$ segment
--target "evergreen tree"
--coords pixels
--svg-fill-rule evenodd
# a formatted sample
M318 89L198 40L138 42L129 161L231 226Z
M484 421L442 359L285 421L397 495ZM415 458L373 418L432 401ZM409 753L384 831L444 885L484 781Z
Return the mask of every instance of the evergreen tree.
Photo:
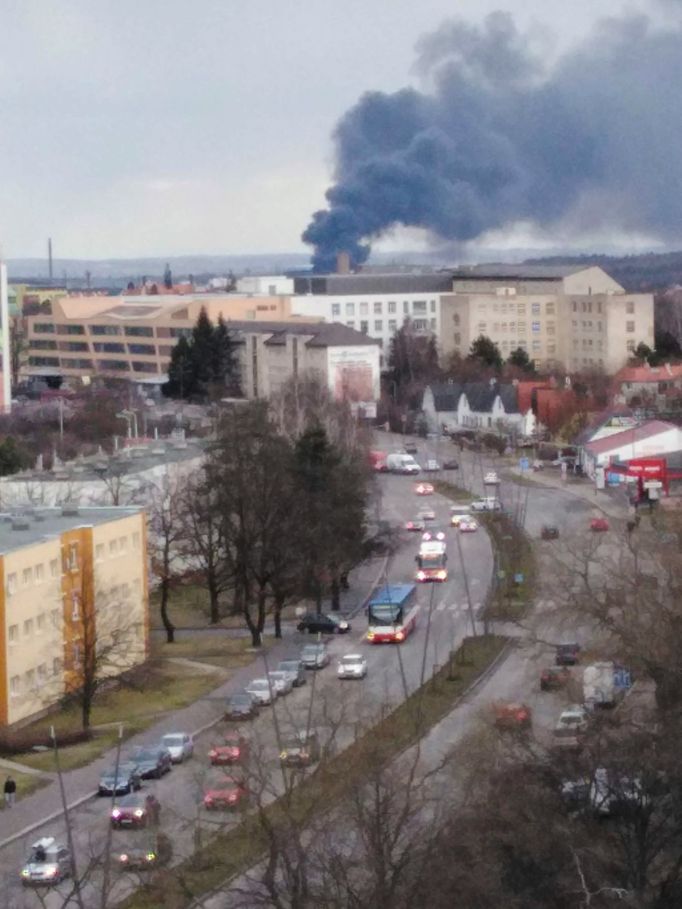
M535 366L529 357L528 353L522 347L517 347L510 355L507 360L507 364L517 367L527 373L535 373Z
M163 392L166 397L188 399L197 393L198 387L194 366L194 359L192 347L188 338L181 336L172 351L168 372L168 381L163 387Z
M169 290L173 288L173 283L172 274L169 263L166 263L164 274L164 287Z
M483 365L497 369L501 368L502 364L502 359L500 351L496 343L486 336L480 334L472 344L469 352L468 359L473 360L478 360Z
M169 380L162 390L167 397L205 397L213 392L222 393L227 389L233 394L239 394L238 367L234 343L227 325L221 316L215 327L209 318L206 310L203 306L189 338L181 337L173 350L168 372Z

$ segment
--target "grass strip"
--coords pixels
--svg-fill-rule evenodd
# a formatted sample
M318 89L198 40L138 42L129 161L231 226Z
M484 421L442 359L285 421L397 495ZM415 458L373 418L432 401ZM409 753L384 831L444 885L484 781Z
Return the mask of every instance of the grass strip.
M471 492L449 481L437 479L432 483L436 492L457 502L464 503L468 503L472 501L476 498Z
M485 618L492 621L517 621L523 617L534 598L537 575L536 563L532 545L529 536L505 513L485 513L480 516L491 540L496 556L496 573L492 594L489 598L485 608ZM523 576L522 582L514 580L519 576Z
M126 909L184 909L199 897L208 893L257 864L266 853L269 841L268 830L289 828L292 824L304 828L317 813L327 810L365 781L369 770L387 764L420 738L453 709L458 699L501 653L507 639L501 636L487 635L464 639L461 647L435 675L377 724L357 738L350 746L322 763L303 782L268 805L245 817L238 825L217 835L206 845L174 869L169 869L131 895L121 905Z

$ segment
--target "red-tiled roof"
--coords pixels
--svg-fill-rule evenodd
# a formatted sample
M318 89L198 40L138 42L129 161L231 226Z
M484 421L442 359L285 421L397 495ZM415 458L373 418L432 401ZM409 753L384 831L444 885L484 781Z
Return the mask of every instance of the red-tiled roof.
M658 420L651 420L634 427L610 435L585 445L585 449L592 454L602 454L628 444L645 440L673 429L680 429L674 424Z
M651 367L647 365L635 366L628 366L624 367L615 374L614 381L619 384L625 382L645 383L650 382L654 383L674 379L682 379L682 363L664 364L658 367Z

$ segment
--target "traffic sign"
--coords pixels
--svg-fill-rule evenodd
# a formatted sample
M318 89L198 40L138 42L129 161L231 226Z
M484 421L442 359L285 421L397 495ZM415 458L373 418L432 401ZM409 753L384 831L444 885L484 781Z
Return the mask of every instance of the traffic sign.
M529 469L529 459L525 457L523 457L519 459L519 467L521 471L525 471Z
M632 685L632 675L629 669L621 667L615 667L613 675L614 687L619 690L628 690Z

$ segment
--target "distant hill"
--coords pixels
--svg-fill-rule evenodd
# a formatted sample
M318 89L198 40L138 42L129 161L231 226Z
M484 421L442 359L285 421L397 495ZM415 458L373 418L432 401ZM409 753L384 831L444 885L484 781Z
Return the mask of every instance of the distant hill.
M662 290L682 284L682 251L662 253L650 253L622 256L602 255L556 256L526 259L524 264L555 265L599 265L629 292L652 292Z

